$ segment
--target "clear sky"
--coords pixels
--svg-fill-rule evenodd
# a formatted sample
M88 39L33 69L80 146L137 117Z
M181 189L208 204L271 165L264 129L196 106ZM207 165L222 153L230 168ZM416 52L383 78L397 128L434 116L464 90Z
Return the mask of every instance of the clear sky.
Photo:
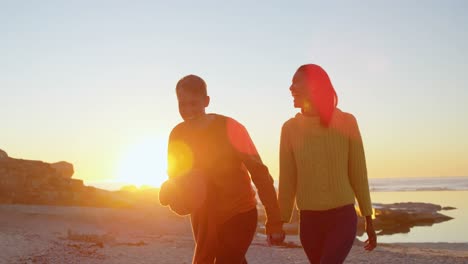
M275 178L278 174L278 147L281 124L295 114L288 88L294 71L303 63L321 64L329 74L340 98L339 108L357 116L364 141L370 177L457 176L468 175L468 74L468 1L297 1L186 1L0 1L0 147L13 157L53 162L65 160L74 164L77 177L89 182L111 181L158 184L165 178L165 145L170 129L180 121L174 91L176 82L186 74L198 74L206 80L212 101L208 111L232 116L246 126Z

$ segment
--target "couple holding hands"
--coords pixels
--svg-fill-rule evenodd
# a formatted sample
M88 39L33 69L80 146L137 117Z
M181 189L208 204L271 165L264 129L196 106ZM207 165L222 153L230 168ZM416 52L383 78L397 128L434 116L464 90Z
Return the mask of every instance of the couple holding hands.
M205 113L210 101L204 79L194 75L184 76L176 85L179 113L184 121L177 125L171 132L168 145L168 179L161 187L159 198L161 204L167 206L179 215L190 215L195 244L193 263L242 264L247 263L245 255L253 239L257 226L257 203L251 181L255 184L259 197L265 208L267 219L265 226L269 245L281 245L285 238L283 223L289 223L295 203L300 213L300 240L310 263L343 263L351 248L356 236L357 217L354 205L356 199L361 213L366 218L366 231L368 238L365 244L365 250L373 250L377 244L372 218L372 210L363 145L356 119L352 115L337 108L338 98L327 73L319 65L307 64L299 67L293 77L290 89L295 108L300 108L301 112L285 122L281 130L279 190L277 195L271 175L261 159L245 127L232 118L217 114Z

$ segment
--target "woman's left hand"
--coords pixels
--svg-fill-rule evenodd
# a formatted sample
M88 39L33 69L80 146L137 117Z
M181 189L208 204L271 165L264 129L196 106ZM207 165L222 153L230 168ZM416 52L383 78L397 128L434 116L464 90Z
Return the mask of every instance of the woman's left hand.
M365 227L368 238L365 242L365 247L364 245L365 250L370 251L372 251L377 245L377 236L373 226L373 221L371 216L367 216L366 219L366 223Z

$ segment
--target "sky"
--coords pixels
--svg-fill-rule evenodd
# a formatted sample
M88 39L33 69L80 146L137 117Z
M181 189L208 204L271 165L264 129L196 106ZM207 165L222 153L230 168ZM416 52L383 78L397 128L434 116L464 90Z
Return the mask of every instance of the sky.
M356 115L365 145L369 177L468 176L468 105L468 62L468 1L325 1L200 1L0 1L0 147L12 157L53 162L65 160L74 164L76 177L89 184L120 182L158 185L165 179L167 138L173 126L180 122L174 90L178 80L188 74L197 74L206 80L211 103L207 111L231 116L246 126L272 176L278 178L278 151L280 130L283 123L296 114L288 88L295 70L302 64L317 63L328 72L339 97L339 109Z

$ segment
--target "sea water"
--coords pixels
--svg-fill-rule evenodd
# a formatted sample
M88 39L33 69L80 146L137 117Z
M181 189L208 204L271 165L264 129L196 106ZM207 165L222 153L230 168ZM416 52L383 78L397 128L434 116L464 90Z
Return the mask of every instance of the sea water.
M457 209L445 211L445 210L439 212L455 219L441 223L437 223L431 226L412 227L408 234L400 234L379 236L379 241L391 243L400 242L468 242L468 177L438 177L436 178L406 178L370 179L371 197L374 203L418 202L431 203L441 205L442 207L449 206L454 207Z

